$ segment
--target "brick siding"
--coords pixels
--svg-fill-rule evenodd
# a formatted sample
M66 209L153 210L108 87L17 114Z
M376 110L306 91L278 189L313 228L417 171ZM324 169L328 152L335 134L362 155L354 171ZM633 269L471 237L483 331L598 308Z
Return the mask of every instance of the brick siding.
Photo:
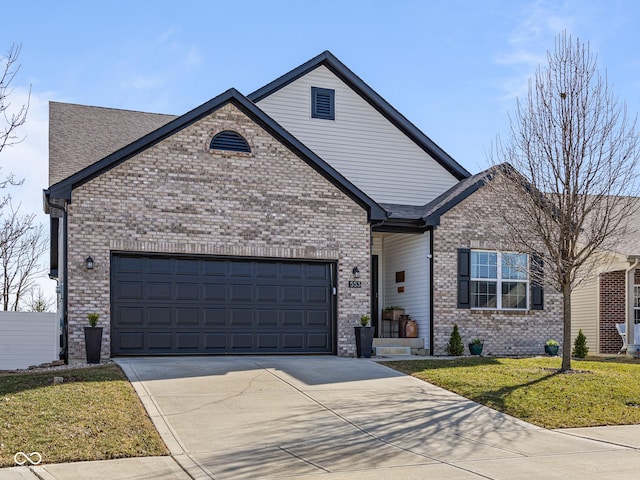
M484 341L483 355L543 355L545 342L552 337L562 345L562 296L550 287L544 287L544 310L519 312L513 311L458 309L457 304L457 249L464 248L494 250L511 250L508 234L500 225L500 218L494 213L503 209L508 212L509 206L490 187L483 187L444 214L434 232L433 240L434 262L434 311L433 315L434 329L434 339L433 354L444 355L454 324L458 325L467 353L469 340L481 337Z
M625 270L618 270L620 271L607 272L600 275L599 302L599 313L600 353L610 354L619 352L622 347L622 340L615 326L616 323L624 323L626 315L625 310L626 297L625 292ZM636 271L636 284L640 280Z
M112 251L128 251L332 260L338 263L337 353L344 356L355 356L355 343L352 327L358 323L359 316L369 311L369 280L370 234L366 211L230 103L212 114L75 189L68 211L68 314L70 359L84 359L83 329L88 312L97 312L101 315L100 325L104 327L102 357L110 357L110 256ZM209 151L211 137L222 130L235 130L247 139L253 153ZM348 289L347 285L353 266L358 266L363 285L362 289ZM95 260L95 270L87 270L83 261L90 255Z

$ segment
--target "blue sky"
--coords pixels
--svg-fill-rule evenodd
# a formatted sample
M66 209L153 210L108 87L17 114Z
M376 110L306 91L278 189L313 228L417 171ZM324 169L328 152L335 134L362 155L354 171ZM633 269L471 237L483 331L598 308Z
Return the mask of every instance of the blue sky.
M27 124L23 127L24 142L0 153L1 172L13 172L27 180L14 194L26 211L41 212L41 190L47 187L48 104L49 100L181 115L232 86L247 94L328 49L473 174L487 166L487 153L496 135L508 133L508 113L514 110L516 98L527 96L527 82L554 43L554 37L563 29L591 45L617 96L626 103L634 116L640 109L640 2L629 0L570 0L566 1L502 0L285 1L114 1L33 1L9 2L1 7L4 19L0 33L0 51L6 51L12 43L22 43L21 70L15 82L12 102L18 106L31 86L31 106Z

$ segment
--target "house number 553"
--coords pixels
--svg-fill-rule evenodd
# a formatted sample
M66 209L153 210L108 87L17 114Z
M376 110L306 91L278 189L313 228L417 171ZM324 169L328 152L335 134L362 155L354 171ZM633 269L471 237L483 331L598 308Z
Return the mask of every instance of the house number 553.
M351 288L362 288L362 282L360 281L349 281L348 283L348 287Z

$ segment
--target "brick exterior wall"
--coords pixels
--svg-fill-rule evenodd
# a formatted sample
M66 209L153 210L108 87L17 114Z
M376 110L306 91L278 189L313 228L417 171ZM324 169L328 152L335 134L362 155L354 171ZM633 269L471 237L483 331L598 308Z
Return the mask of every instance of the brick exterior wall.
M99 312L100 325L104 327L102 353L104 358L110 357L110 251L151 252L330 260L338 261L337 353L344 356L355 356L354 328L361 314L369 312L369 282L370 232L366 211L230 103L214 113L75 189L68 210L68 299L69 359L84 359L84 329L88 312ZM253 153L210 151L208 147L212 137L221 130L235 130L247 139ZM359 266L363 289L349 289L347 285L353 266ZM89 254L95 260L95 270L86 270L84 261Z
M625 288L625 270L618 270L620 271L607 272L600 275L599 283L599 315L600 353L611 354L618 353L622 347L622 340L616 329L615 323L625 323L625 305L626 301Z
M465 349L468 354L468 342L474 338L482 338L484 342L483 355L543 355L545 342L552 337L562 345L562 295L549 287L544 288L544 310L520 312L510 311L457 309L457 248L463 248L510 251L508 234L500 226L500 219L494 212L509 208L505 201L497 197L496 191L484 186L444 214L434 232L433 240L434 276L434 310L433 314L434 332L433 354L446 356L446 349L454 324L458 325Z

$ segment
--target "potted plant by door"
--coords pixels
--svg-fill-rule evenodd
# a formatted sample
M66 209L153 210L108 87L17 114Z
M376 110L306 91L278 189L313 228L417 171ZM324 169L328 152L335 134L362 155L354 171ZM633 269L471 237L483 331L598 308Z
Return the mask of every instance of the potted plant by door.
M361 326L354 327L356 342L357 357L371 358L373 351L373 339L375 327L368 326L370 319L369 315L362 315L360 318L360 322Z
M483 340L478 338L471 340L471 342L468 344L471 355L481 355L483 348Z
M85 346L87 361L87 363L100 363L102 336L103 328L97 326L99 315L98 313L90 313L86 316L90 325L89 327L84 327L85 342Z
M546 342L545 347L545 353L550 356L556 356L558 353L559 345L557 341L553 339L551 339Z

